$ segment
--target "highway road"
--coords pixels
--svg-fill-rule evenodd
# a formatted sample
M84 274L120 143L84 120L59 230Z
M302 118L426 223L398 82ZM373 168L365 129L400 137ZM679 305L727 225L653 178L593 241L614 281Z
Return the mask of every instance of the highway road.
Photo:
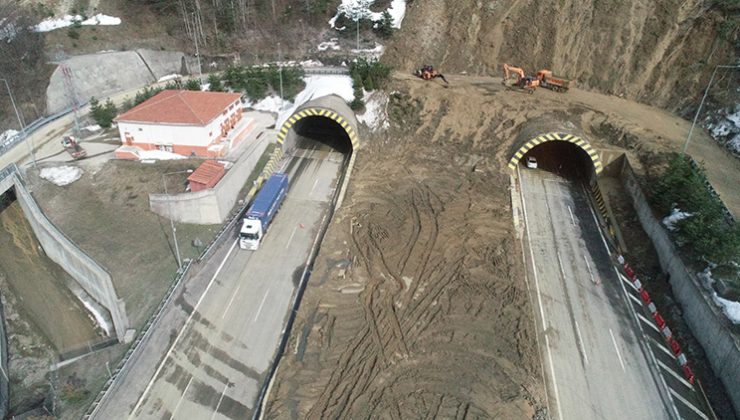
M186 316L184 327L177 329L168 328L166 319L156 333L160 336L152 342L168 341L164 355L143 349L141 358L156 358L157 363L136 363L130 372L123 374L119 382L104 400L95 417L100 419L119 418L168 419L187 418L210 419L245 419L251 414L265 375L275 355L297 286L335 194L345 156L325 146L309 141L301 141L284 171L289 173L290 187L286 199L258 251L240 250L235 238L231 239L213 257L199 275L201 286L188 287L183 295L174 301L180 316Z
M669 358L670 352L661 347L661 336L650 330L650 319L642 314L641 302L615 269L582 185L541 170L521 169L520 185L523 202L527 238L524 243L529 283L534 294L535 309L544 369L547 379L550 413L553 419L637 419L706 418L701 410L693 388L685 381L681 382L677 363Z

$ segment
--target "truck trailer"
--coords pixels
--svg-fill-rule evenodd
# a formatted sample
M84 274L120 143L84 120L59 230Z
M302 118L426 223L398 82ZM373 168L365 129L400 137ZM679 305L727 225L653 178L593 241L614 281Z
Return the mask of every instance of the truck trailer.
M244 217L242 226L239 235L239 244L241 249L257 250L263 237L284 200L288 189L288 176L284 173L275 173L268 179L259 191Z

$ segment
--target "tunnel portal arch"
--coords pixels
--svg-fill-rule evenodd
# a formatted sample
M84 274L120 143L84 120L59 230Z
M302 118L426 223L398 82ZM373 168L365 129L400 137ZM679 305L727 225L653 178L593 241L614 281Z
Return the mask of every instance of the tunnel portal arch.
M603 165L597 151L591 146L589 142L575 135L555 132L543 134L533 138L526 142L523 146L518 149L509 161L508 166L512 171L516 170L518 164L525 154L535 147L541 144L552 141L563 141L571 143L583 150L588 156L593 164L594 171L597 176L603 171Z
M359 140L356 131L350 121L338 113L330 109L319 107L307 107L297 111L286 120L282 124L277 137L278 145L284 149L286 147L285 142L291 129L301 120L308 117L323 117L334 121L344 130L349 137L353 154L359 148Z

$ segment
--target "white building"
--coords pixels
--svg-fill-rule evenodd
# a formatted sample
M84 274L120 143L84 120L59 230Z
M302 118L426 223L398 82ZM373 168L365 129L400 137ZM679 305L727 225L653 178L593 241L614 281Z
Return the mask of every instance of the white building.
M116 118L121 139L123 146L116 150L116 157L126 159L139 159L139 152L146 150L159 150L171 152L185 156L222 157L239 144L255 126L255 122L248 118L243 118L239 94L235 93L205 92L181 90L165 90L121 115Z

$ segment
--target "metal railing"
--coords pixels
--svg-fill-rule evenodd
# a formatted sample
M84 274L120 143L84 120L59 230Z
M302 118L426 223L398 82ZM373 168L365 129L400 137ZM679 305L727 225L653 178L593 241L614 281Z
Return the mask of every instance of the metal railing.
M42 117L34 121L25 127L25 137L22 132L18 132L11 140L3 144L0 144L0 156L4 154L9 150L13 148L27 137L47 124L60 118L70 113L74 110L74 107L73 106L49 116ZM84 107L88 103L87 101L78 105L78 109Z

